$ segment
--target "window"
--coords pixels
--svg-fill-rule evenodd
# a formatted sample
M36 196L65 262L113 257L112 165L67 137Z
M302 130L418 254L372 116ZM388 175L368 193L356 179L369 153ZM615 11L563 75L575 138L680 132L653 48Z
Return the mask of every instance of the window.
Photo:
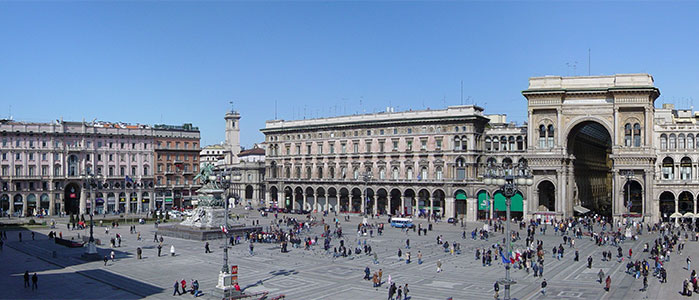
M685 142L686 140L684 134L679 134L678 139L678 149L685 149Z
M322 179L323 177L323 167L319 166L317 169L317 177L318 179Z
M633 131L634 147L640 147L641 145L641 127L639 123L635 123L633 127Z
M306 145L307 151L307 155L311 155L311 145L309 144Z
M443 172L441 167L437 167L436 170L436 176L435 176L437 180L442 180L443 178Z
M296 145L296 153L297 155L301 155L301 145Z
M114 173L114 167L112 166L110 166L108 170L108 176L112 176L116 175Z
M359 172L358 168L354 168L353 173L353 178L354 180L358 180L359 178Z
M427 180L428 178L428 169L426 167L422 167L421 170L421 172L418 178L418 180Z
M20 160L21 158L21 153L16 153L15 158L15 160Z
M367 130L366 133L367 136L370 136L371 134L371 130Z
M454 139L454 151L457 151L461 149L461 140L459 136L455 136Z
M485 145L486 151L491 151L492 149L492 141L490 137L486 137L485 140Z
M28 159L31 161L35 160L34 159L34 153L29 153L28 155Z
M669 144L669 148L672 149L676 149L676 138L675 134L671 134L670 137Z
M436 146L436 150L441 150L442 146L442 140L440 139L436 139L435 142Z
M108 160L111 161L113 161L113 154L109 154L108 156Z
M407 131L408 134L412 134L412 128L408 128Z
M505 151L509 150L508 149L507 145L508 147L507 138L504 136L502 136L500 142L500 150Z
M102 167L97 167L97 175L102 175Z
M5 165L3 165L2 168L2 176L8 176L8 172L9 166Z
M393 133L394 135L398 134L398 129L396 128L393 129Z
M674 166L674 162L671 157L666 157L662 162L662 171L661 169L662 175L662 179L665 180L670 180L674 179L674 170L673 172Z
M413 171L412 167L408 167L407 170L406 175L406 179L411 180L413 179Z
M137 174L137 168L134 166L132 166L131 169L131 176L136 176Z
M499 151L500 149L500 142L499 137L494 137L492 138L493 144L493 151Z
M407 140L406 143L406 151L412 151L412 145L413 141L411 140Z
M632 127L630 123L626 123L624 127L624 145L627 147L631 147L632 143Z
M370 141L365 141L366 154L367 153L371 153L372 151L372 142Z
M310 166L306 167L306 177L307 179L311 179L312 175L312 170Z
M380 129L380 135L384 135L384 129Z
M381 167L379 170L379 179L384 180L385 180L386 177L386 173L385 168Z
M694 149L694 137L691 133L687 135L687 149Z
M22 176L22 166L15 166L15 176Z
M461 139L461 149L459 150L464 151L468 150L467 149L467 146L468 142L466 137L464 136L462 136Z
M61 176L61 167L60 165L56 165L55 167L54 165L54 176Z
M540 125L539 128L539 148L543 149L547 147L546 144L546 132L545 125Z
M385 142L383 141L379 141L379 152L382 153L385 151L385 146L384 148Z
M680 174L681 180L691 180L692 178L692 162L690 158L689 157L685 157L681 159L680 168Z
M329 144L330 148L330 154L334 154L335 152L334 147L334 143L331 143Z
M341 153L344 154L346 153L346 143L341 143Z
M341 167L341 177L339 178L344 179L346 178L346 167Z
M48 176L48 166L42 166L41 169L41 175L44 176Z
M399 141L395 140L393 142L393 151L398 151L398 142Z
M322 155L323 153L323 146L322 142L320 143L318 143L317 148L317 154L318 154Z
M457 158L456 163L456 179L459 180L465 180L465 160L462 158Z
M359 143L357 142L353 142L353 153L359 153Z
M517 139L517 150L524 150L523 138L522 136L518 136Z
M397 180L398 179L399 171L397 167L394 167L392 171L392 178L393 180Z
M329 166L329 174L328 172L329 178L333 179L331 178L335 178L335 168L331 166L330 168Z
M554 129L553 125L548 125L547 132L548 144L548 148L553 148L554 146Z
M29 166L28 171L28 176L34 176L35 174L35 166Z
M97 159L98 161L102 161L102 154L97 154Z
M663 133L660 137L660 144L661 150L667 150L667 136L664 134Z

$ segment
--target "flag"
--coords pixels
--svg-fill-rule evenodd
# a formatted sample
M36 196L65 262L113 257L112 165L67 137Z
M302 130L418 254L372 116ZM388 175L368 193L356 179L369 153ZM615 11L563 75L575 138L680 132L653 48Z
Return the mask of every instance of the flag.
M503 255L502 251L500 251L500 253L501 259L503 264L507 264L511 262Z
M220 225L220 227L222 231L222 232L227 234L228 232L226 227L222 225L221 227Z
M418 180L422 180L422 178L421 174L418 174L417 178Z
M134 183L133 179L128 176L126 176L125 179L126 182Z

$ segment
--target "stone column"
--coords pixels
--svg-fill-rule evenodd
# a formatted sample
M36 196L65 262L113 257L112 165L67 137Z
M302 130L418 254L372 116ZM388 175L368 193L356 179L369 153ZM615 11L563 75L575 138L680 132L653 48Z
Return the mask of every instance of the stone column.
M373 207L372 212L375 216L378 212L378 198L375 191L373 199Z
M455 199L452 197L446 197L443 209L444 213L444 216L448 218L449 217L453 217L455 214Z
M308 203L307 199L307 195L304 190L302 197L302 202L301 209L305 210Z
M361 193L361 204L360 206L361 214L364 214L366 211L366 204L367 200L366 195L366 189L364 189Z
M467 201L467 210L466 221L469 222L474 222L476 221L477 211L477 200L473 198L469 198Z
M270 201L269 201L271 198L271 194L268 188L267 190L266 188L265 193L265 198L268 200L266 204L267 204L267 207L270 207Z
M679 199L675 199L675 213L678 213L679 211Z
M278 190L277 201L277 207L281 207L282 208L286 206L285 200L286 202L285 195L285 194L283 190Z
M10 194L7 196L11 197L9 199L9 204L10 204L9 208L9 212L11 216L14 212L14 195ZM52 201L50 204L50 214L53 215L52 208L53 210ZM54 194L50 194L52 195ZM49 196L51 197L53 196Z
M130 209L131 195L133 193L125 192L126 201L125 204L125 213L130 213Z
M54 190L49 190L49 215L53 216L56 212L55 211L55 195L53 191ZM14 205L12 205L11 208L12 212L14 209ZM13 201L13 199L10 200Z
M405 195L401 195L400 210L399 214L404 214L405 212L405 206L406 208L405 201Z
M137 213L142 213L143 211L142 202L142 192L140 189L137 193Z
M26 218L28 211L28 202L27 195L23 195L23 201L22 216L25 216Z
M85 190L81 190L80 192L79 205L79 214L81 214L81 215L86 213L86 205L87 201L86 192Z

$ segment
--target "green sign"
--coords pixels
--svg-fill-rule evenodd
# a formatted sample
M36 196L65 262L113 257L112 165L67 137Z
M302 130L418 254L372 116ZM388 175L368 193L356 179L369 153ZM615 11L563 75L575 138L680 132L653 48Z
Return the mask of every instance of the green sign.
M165 198L165 202L173 202L173 198Z
M478 193L478 209L481 210L489 210L489 204L490 200L487 194L488 193L484 191L480 191L482 192Z

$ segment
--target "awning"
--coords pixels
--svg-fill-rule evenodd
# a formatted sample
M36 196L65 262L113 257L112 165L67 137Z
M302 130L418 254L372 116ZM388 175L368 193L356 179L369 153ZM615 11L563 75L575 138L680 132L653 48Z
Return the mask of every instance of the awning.
M577 205L579 206L573 206L574 211L579 213L581 214L585 214L589 212L590 212L590 210L582 206Z
M684 216L680 213L678 212L674 212L676 213L671 214L670 218L680 218Z
M693 218L696 216L693 213L689 212L686 213L682 216L685 218Z

